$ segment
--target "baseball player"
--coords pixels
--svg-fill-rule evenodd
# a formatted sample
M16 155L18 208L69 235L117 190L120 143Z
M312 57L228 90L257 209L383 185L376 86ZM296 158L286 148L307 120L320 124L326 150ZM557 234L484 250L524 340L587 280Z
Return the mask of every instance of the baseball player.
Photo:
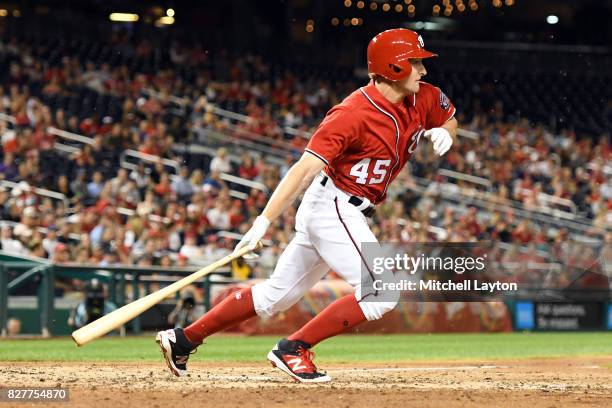
M378 241L368 226L366 217L372 217L375 205L384 201L389 185L416 150L423 136L432 142L434 152L442 157L449 149L456 134L455 108L440 89L420 80L427 74L422 60L437 55L424 49L422 37L408 29L392 29L379 34L372 39L367 50L369 84L358 89L330 110L312 137L303 155L280 182L263 211L236 247L255 244L261 240L270 224L306 189L296 217L296 234L280 257L273 273L265 282L240 290L225 299L188 327L158 332L156 339L172 373L178 376L185 375L189 354L209 336L256 315L268 317L291 307L317 282L332 269L355 288L355 293L336 300L299 330L277 343L267 356L272 364L300 382L327 382L331 378L314 365L312 347L328 338L345 332L367 320L376 320L395 307L398 301L373 301L375 294L361 294L361 264L366 262L360 248L362 243Z

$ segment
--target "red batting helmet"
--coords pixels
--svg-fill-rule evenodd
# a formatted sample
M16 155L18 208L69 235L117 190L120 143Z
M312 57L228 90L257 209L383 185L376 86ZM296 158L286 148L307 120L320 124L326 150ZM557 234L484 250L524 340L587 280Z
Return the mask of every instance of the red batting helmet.
M392 29L380 33L371 40L368 46L367 52L368 70L369 74L377 74L389 80L394 81L401 80L409 76L412 69L409 59L419 59L433 57L438 55L423 49L424 45L422 37L414 31L406 29Z

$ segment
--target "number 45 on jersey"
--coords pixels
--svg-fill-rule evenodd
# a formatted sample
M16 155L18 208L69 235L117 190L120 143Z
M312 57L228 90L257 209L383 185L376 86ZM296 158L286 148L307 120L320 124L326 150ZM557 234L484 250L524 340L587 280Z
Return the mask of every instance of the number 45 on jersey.
M379 160L375 161L370 177L369 168L372 160L368 158L361 160L352 167L350 171L350 175L356 177L356 183L361 184L378 184L383 182L387 173L388 168L391 163L391 160Z

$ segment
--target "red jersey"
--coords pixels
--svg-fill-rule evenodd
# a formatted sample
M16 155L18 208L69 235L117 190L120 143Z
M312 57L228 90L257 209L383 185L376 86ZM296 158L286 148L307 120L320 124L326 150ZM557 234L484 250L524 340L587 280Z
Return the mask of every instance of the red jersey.
M311 138L305 150L319 158L326 163L325 172L333 181L337 187L350 194L368 198L374 205L385 200L388 186L412 156L425 130L441 126L455 115L455 108L443 92L429 83L420 82L420 91L415 95L406 97L402 102L395 104L389 101L378 91L373 82L366 86L358 89L330 110Z

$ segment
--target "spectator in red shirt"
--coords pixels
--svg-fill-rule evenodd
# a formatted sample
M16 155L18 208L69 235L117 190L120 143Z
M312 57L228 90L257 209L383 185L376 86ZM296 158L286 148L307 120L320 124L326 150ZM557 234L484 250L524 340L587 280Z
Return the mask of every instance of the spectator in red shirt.
M534 237L534 235L529 225L529 221L525 219L521 221L513 231L512 234L513 241L518 242L524 244L531 242Z
M239 168L239 176L250 180L254 180L258 176L259 172L257 168L254 164L253 159L251 155L247 153L242 155L242 162Z
M159 155L159 149L153 137L149 135L145 137L144 142L140 148L139 151L146 154L153 155Z
M234 200L229 212L230 229L238 229L241 224L246 221L242 209L242 205L240 200Z
M163 172L160 176L160 182L155 186L154 190L156 194L160 197L165 198L167 198L169 194L173 192L171 185L168 173L167 172Z

